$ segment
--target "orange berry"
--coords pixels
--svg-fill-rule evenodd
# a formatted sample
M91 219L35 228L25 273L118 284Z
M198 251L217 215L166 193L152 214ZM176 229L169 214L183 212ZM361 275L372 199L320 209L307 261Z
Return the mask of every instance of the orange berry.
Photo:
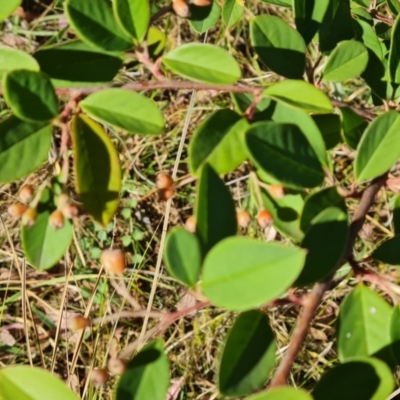
M172 197L173 197L175 193L175 189L172 187L168 187L170 188L159 189L158 192L158 197L160 201L166 201Z
M109 371L110 372L114 375L122 375L125 371L127 368L127 361L123 359L115 357L108 359L107 367Z
M61 229L64 225L64 217L63 213L59 210L54 210L50 216L49 221L50 226L51 226L55 229Z
M61 212L66 218L71 219L78 216L79 214L79 208L77 205L73 204L67 204L61 208Z
M90 320L87 318L81 315L78 314L71 317L67 320L67 327L72 331L76 331L84 329L90 326Z
M250 224L251 220L251 217L249 213L245 210L242 210L237 213L237 221L239 226L245 229L247 229Z
M36 220L37 216L37 209L35 208L30 207L26 209L22 216L22 224L25 226L29 227L33 226Z
M109 376L108 372L104 369L100 368L95 368L97 369L92 370L90 374L90 380L93 385L97 387L104 385L107 381L109 377Z
M121 250L117 249L109 249L103 251L101 255L100 260L103 265L106 272L111 272L115 273L120 274L124 272L126 266L125 261L125 255Z
M264 209L259 212L257 217L257 221L259 225L262 229L264 229L270 225L272 223L273 219L272 214L268 211Z
M61 209L66 206L70 203L70 198L67 193L62 193L56 197L55 201L58 209Z
M192 233L195 233L196 229L196 217L193 215L192 215L186 220L185 225L186 230Z
M28 207L24 204L20 203L13 203L15 204L11 204L8 208L8 212L11 217L20 217L24 214Z
M27 204L28 203L32 200L34 193L33 187L30 185L24 185L20 190L18 194L19 198L22 202Z
M175 13L175 14L179 16L179 17L186 18L190 17L190 9L188 3L184 0L173 0L172 6Z
M163 189L170 188L173 186L174 182L171 176L167 174L161 173L159 173L156 178L156 187L159 189Z
M270 185L268 190L272 197L279 199L283 198L285 195L285 190L283 186L279 184L274 184Z

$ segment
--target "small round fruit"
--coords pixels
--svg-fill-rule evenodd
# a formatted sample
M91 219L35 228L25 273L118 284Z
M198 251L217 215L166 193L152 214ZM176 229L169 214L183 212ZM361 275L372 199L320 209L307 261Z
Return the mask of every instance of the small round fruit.
M192 233L195 233L196 229L196 217L193 215L192 215L186 220L185 225L186 230Z
M126 371L127 365L127 361L123 359L115 357L108 359L107 367L110 373L114 375L121 375Z
M186 18L190 17L190 9L188 3L184 0L174 0L172 4L173 9L174 11L179 17Z
M26 209L22 216L22 224L25 226L29 227L33 226L36 221L37 217L37 209L35 208L30 207Z
M54 228L55 229L61 229L64 225L64 217L63 213L59 210L54 210L50 216L49 221L50 226Z
M247 229L250 224L251 220L251 217L249 213L245 210L242 210L237 213L237 221L239 226L245 229Z
M160 201L166 201L173 197L175 193L175 189L172 187L168 188L160 189L158 191L158 197Z
M70 197L66 193L62 193L56 197L55 201L58 209L61 209L66 206L69 205L70 201Z
M24 214L28 207L24 204L20 203L13 203L15 204L11 204L8 208L8 214L12 217L20 217Z
M124 272L126 266L125 261L125 255L121 250L117 249L109 249L103 251L101 255L100 260L103 265L106 272L111 272L121 274Z
M79 208L77 205L73 204L68 204L61 208L61 212L64 216L65 217L69 219L72 219L78 216L79 214Z
M264 229L270 225L272 223L273 219L272 214L268 211L264 209L259 212L257 217L257 221L259 225L262 229Z
M159 173L156 178L156 187L159 189L163 189L170 188L173 186L174 182L171 176L167 174L163 173Z
M71 317L67 320L67 327L72 331L76 331L84 329L90 326L90 319L87 318L81 315L78 314Z
M30 202L32 199L34 194L34 190L32 186L30 185L24 185L20 190L18 194L19 198L22 202L26 204Z
M96 387L100 387L106 383L109 377L109 375L106 369L101 368L97 368L93 370L92 370L90 374L90 380L92 384Z
M285 190L283 186L279 184L274 184L270 185L268 190L272 197L279 199L283 198L285 195Z

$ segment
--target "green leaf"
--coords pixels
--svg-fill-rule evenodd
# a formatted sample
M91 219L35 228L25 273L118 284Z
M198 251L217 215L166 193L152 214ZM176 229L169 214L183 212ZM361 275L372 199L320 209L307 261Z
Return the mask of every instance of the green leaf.
M40 65L40 69L48 75L52 80L54 85L59 87L64 86L68 87L96 85L104 83L110 82L118 72L122 65L122 58L113 54L102 52L83 42L76 40L41 48L32 55Z
M55 396L59 400L78 400L75 394L58 378L49 372L39 368L33 368L28 366L17 365L0 369L0 379L2 383L0 386L0 397L4 400L54 400Z
M228 188L209 164L205 164L202 168L198 186L196 204L196 233L200 241L203 256L216 244L221 240L225 238L236 234L237 228L235 205Z
M335 207L340 208L344 213L347 210L345 202L342 196L341 197L336 188L337 187L328 187L311 194L305 200L300 222L301 231L306 232L310 227L313 219L319 214L326 209L330 207Z
M307 250L305 265L301 273L296 282L296 286L304 286L321 280L329 276L339 265L345 253L347 246L350 232L348 222L348 215L341 208L333 207L329 207L313 218L302 242L301 247Z
M229 310L240 311L258 307L271 301L284 293L293 283L300 273L305 261L305 251L295 247L288 247L278 243L268 243L245 237L232 237L224 240L211 250L204 261L202 281L201 285L204 295L215 305Z
M397 16L394 24L392 29L390 46L389 59L388 65L390 82L393 84L400 84L400 66L399 62L400 56L400 16Z
M101 49L108 51L121 51L130 49L133 45L130 39L120 27L113 14L111 4L106 0L97 0L97 2L76 0L66 0L64 4L66 14L71 25L81 39L89 44Z
M166 44L166 36L161 30L154 27L150 27L148 31L147 38L147 42L149 53L152 58L155 58L159 56L164 49Z
M381 115L374 120L366 130L359 143L357 150L357 155L355 161L355 176L358 181L364 181L379 176L388 170L397 160L400 156L400 148L398 145L400 138L400 115L395 111L390 111Z
M52 126L45 123L31 123L20 120L14 116L10 117L0 122L0 164L2 167L0 170L0 182L10 182L22 178L35 170L46 160L51 144Z
M49 220L51 214L56 208L54 204L54 200L49 189L44 189L42 196L37 208L37 218L35 222L32 226L22 226L21 231L21 240L24 253L28 261L37 269L44 270L51 268L63 257L71 242L73 233L73 228L71 222L67 219L64 220L64 225L61 229L56 229L50 225Z
M319 43L321 52L327 53L333 50L340 41L354 39L356 33L350 9L350 0L330 0L327 10L319 30Z
M34 71L39 71L39 66L33 57L28 54L24 52L10 47L0 46L0 80L6 72L18 69L22 69Z
M0 22L4 21L7 18L15 11L20 4L21 4L22 0L9 0L1 2L0 7Z
M263 93L262 95L270 97L283 102L307 112L320 113L329 113L333 111L333 107L328 97L314 86L304 81L298 80L286 80L269 86Z
M313 115L312 117L322 135L322 137L325 143L326 149L329 150L333 148L337 145L342 141L341 136L341 125L340 116L336 114L321 114L319 115Z
M116 392L116 400L166 400L170 377L168 359L163 348L163 344L161 339L157 339L143 348L129 363L127 369L123 374L119 380Z
M119 162L119 156L110 139L100 125L85 115L80 114L72 118L71 129L71 134L75 152L74 165L76 177L75 182L77 192L80 196L87 212L98 222L105 227L111 220L118 207L119 194L121 187L121 172Z
M346 107L339 108L341 115L342 123L343 137L346 143L350 148L354 150L356 149L363 134L368 125L368 121L363 118L357 114L351 109Z
M227 396L232 396L237 397L249 394L262 387L265 383L275 363L276 344L274 335L270 327L268 318L266 314L259 310L250 310L239 315L236 319L233 326L228 334L226 342L223 351L219 369L218 383L220 394Z
M377 359L369 357L358 357L358 358L337 366L325 373L317 384L312 393L314 400L335 400L339 399L344 400L385 400L392 392L394 385L392 374L390 370L385 363Z
M246 400L313 400L311 396L306 392L300 389L296 389L291 387L281 387L272 389L262 392L250 397L246 398Z
M292 0L260 0L264 3L275 5L283 7L291 7L292 5Z
M212 114L201 123L191 141L189 149L189 157L190 167L193 174L197 174L204 163L208 162L218 174L225 174L235 169L245 160L247 155L244 146L244 134L249 125L246 120L230 109L221 109Z
M303 39L300 34L287 23L279 17L268 15L262 15L254 18L251 22L251 43L254 47L262 62L271 70L285 77L293 79L301 79L304 73L305 67L305 56L306 46Z
M189 22L194 31L200 34L204 33L214 26L218 21L221 15L221 8L217 2L213 0L211 10L207 17L203 19L199 20L189 20Z
M400 305L396 304L394 307L392 315L390 333L392 345L392 350L398 366L399 364L400 366Z
M371 255L373 259L392 265L400 265L400 235L397 235L391 238L390 238L382 243L375 249Z
M5 74L3 78L4 98L16 116L29 122L42 121L48 121L54 118L58 115L58 101L49 78L41 72L26 70L13 70Z
M324 180L324 173L321 165L314 151L300 129L295 125L270 122L260 122L252 125L248 130L246 134L246 144L250 159L260 168L286 186L293 188L305 188L318 186Z
M293 0L293 8L295 19L296 27L299 32L303 38L306 44L309 44L317 32L322 22L326 12L329 4L329 0Z
M114 14L122 27L128 34L138 41L141 41L146 33L150 20L150 5L149 0L115 0L113 4Z
M384 299L367 287L360 284L351 292L347 295L340 308L338 335L338 348L339 358L343 361L347 360L353 357L366 356L375 356L381 358L390 360L393 356L390 346L391 342L390 329L392 313L392 309Z
M378 59L382 61L383 57L382 47L374 28L370 24L364 21L360 20L355 20L360 30L360 38L361 40L367 48L374 52Z
M231 84L236 82L241 76L240 67L233 57L223 49L217 46L208 44L192 43L188 43L175 48L163 57L163 64L172 71L181 76L196 81L214 84Z
M103 122L126 130L130 132L145 135L152 135L161 133L165 124L164 118L154 101L138 93L124 89L113 88L100 91L92 94L79 103L82 109L93 117Z
M222 10L222 17L223 21L227 27L231 27L237 23L241 18L243 14L244 10L244 2L241 0L226 0L223 5Z
M386 60L382 61L372 50L368 48L368 63L366 68L361 76L372 90L372 95L375 105L381 105L384 103L379 99L384 99L388 98L387 93L387 88L388 86L386 74L386 66L385 68ZM378 97L378 101L373 97Z
M360 76L367 66L368 60L368 52L366 47L360 42L353 40L349 40L340 42L331 53L323 71L323 79L330 81L342 81L354 78Z
M201 266L201 250L197 237L181 227L175 227L168 233L165 246L164 258L167 271L172 276L182 282L187 286L194 287L197 282Z
M395 16L399 14L400 10L400 5L398 1L399 0L387 0L387 4L392 14L396 15Z

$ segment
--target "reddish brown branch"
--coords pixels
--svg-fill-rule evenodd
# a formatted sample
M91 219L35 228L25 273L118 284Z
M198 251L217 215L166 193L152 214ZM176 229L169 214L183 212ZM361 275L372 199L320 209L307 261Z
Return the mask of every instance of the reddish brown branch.
M374 119L377 116L373 113L367 110L353 106L346 102L330 98L332 103L335 107L345 107L349 108L357 114L366 119L370 121Z
M307 334L310 324L321 301L324 294L329 288L332 282L332 276L326 280L315 284L310 294L304 300L304 306L298 320L287 350L271 382L270 387L277 387L286 384L293 364L301 348L303 342ZM373 180L363 193L358 207L353 216L350 228L350 235L346 252L344 257L338 268L350 257L358 234L365 220L366 216L374 201L376 195L385 182L386 178L386 174Z

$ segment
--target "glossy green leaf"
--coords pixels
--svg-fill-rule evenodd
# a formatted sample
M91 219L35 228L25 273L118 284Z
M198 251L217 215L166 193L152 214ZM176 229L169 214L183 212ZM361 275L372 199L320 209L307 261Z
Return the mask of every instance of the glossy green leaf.
M393 354L396 360L397 365L400 365L400 305L397 304L394 308L393 311L391 320L390 337L391 335L392 348Z
M391 265L400 265L400 235L396 235L380 244L373 252L370 256L374 259Z
M399 14L400 10L400 5L398 1L399 0L387 0L387 3L390 10L395 16Z
M203 19L199 20L189 20L189 22L194 31L200 34L204 33L214 26L218 21L221 15L221 8L217 2L213 1L212 5L211 10L207 17Z
M392 84L400 84L400 66L399 62L400 56L400 16L398 16L393 26L391 36L391 40L389 56L389 64L388 64L390 80Z
M250 394L264 385L275 363L276 344L274 335L270 327L268 318L266 314L259 310L250 310L239 315L236 319L228 335L223 351L218 374L218 382L219 390L222 395L238 397Z
M320 113L329 113L333 111L333 107L328 97L323 92L319 90L313 85L301 80L286 80L272 85L263 92L263 96L267 96L301 109L307 112Z
M114 0L113 4L114 14L124 30L135 39L139 41L142 40L147 30L150 20L150 4L149 0Z
M260 168L286 186L294 188L301 188L314 187L320 184L324 178L324 173L321 164L312 148L304 135L296 125L270 122L262 122L251 125L246 134L246 144L250 159Z
M166 37L164 33L159 29L154 27L150 27L148 31L147 38L147 42L149 53L152 58L155 58L159 56L164 49L166 44Z
M112 80L122 66L122 58L110 53L102 52L83 42L76 40L46 47L42 47L32 55L39 64L42 71L46 73L52 80L55 86L64 86L68 87L93 85L100 84L112 81Z
M36 71L40 69L38 64L33 57L28 54L24 52L10 47L0 46L0 80L6 72L11 71L17 69L22 69Z
M296 27L299 32L302 36L306 44L309 44L317 32L322 22L326 12L329 4L329 0L293 0L293 8L295 19Z
M37 218L32 227L22 226L21 231L21 240L24 253L28 261L37 269L44 270L51 268L63 257L71 242L73 233L73 227L71 223L68 219L64 219L64 225L61 229L56 229L50 225L49 220L51 213L56 209L53 198L49 189L45 189L37 208Z
M301 216L300 225L301 230L305 232L309 229L312 221L316 216L326 209L330 207L335 207L339 208L344 212L347 210L346 205L344 200L342 196L341 197L336 188L337 187L329 187L320 190L308 196L305 200L304 205Z
M346 250L350 233L347 214L341 208L335 207L329 207L313 218L302 242L301 247L307 250L307 254L304 267L296 282L296 286L302 286L321 281L335 271L342 259Z
M161 133L165 123L163 115L153 100L135 92L124 89L113 88L100 91L92 94L79 103L82 109L93 117L103 122L126 130L130 132L145 135L152 135Z
M329 150L333 148L337 145L342 141L341 136L341 125L340 116L336 114L321 114L317 115L313 115L312 117L322 135L325 145L326 149Z
M15 11L20 4L21 4L22 0L8 0L6 1L2 1L0 5L0 22L4 21L7 18Z
M226 0L223 5L222 10L222 17L223 21L227 27L231 27L237 23L241 18L243 14L244 10L244 1L238 0Z
M344 400L385 400L391 393L394 387L394 383L391 371L385 363L377 359L370 357L359 357L350 361L335 367L324 374L313 390L312 395L314 400L335 400L339 399Z
M0 369L0 397L4 400L54 400L55 396L60 400L78 400L75 394L58 378L46 370L39 368L33 368L29 366L15 365L16 366L7 367Z
M383 103L381 99L385 99L388 98L387 93L388 84L387 80L386 71L386 66L385 68L386 60L382 61L372 50L368 48L368 63L366 68L361 76L372 90L371 94L375 105L382 105Z
M41 72L26 70L13 70L5 74L3 78L4 98L16 116L22 119L30 122L41 121L48 121L54 118L58 115L58 101L52 85L49 78Z
M50 149L52 130L51 125L44 123L31 123L20 120L14 116L11 116L0 122L0 164L2 167L0 170L0 182L10 182L21 178L37 169L46 159Z
M368 62L368 52L366 47L360 42L353 40L339 42L330 55L323 71L323 79L330 81L342 81L354 78L360 76L365 69Z
M163 62L165 66L175 73L181 76L192 80L214 84L231 84L236 82L241 76L240 67L234 58L222 48L210 44L188 43L175 48L163 57Z
M127 369L123 374L119 380L116 392L116 400L166 400L170 377L168 357L166 356L161 339L157 339L143 348L129 363Z
M111 141L101 126L86 116L81 114L74 117L71 124L71 134L75 152L74 165L76 176L75 183L77 192L80 196L86 210L96 221L105 226L110 222L118 206L119 194L121 187L121 173L118 154Z
M350 0L330 0L328 7L321 25L319 29L319 40L320 50L325 53L332 51L338 43L344 40L349 40L355 38L356 32L350 10Z
M283 7L291 7L292 5L292 0L260 0L264 3L270 4Z
M197 282L200 271L201 263L201 251L199 242L196 236L181 227L176 227L168 233L165 246L164 258L166 267L169 274L180 281L189 286L193 287Z
M97 2L76 0L65 0L65 11L71 25L82 40L98 48L109 51L121 51L130 49L133 45L132 41L120 27L114 16L111 4L105 0L97 0Z
M352 149L356 149L363 134L368 125L368 121L363 118L357 114L351 109L346 107L342 107L344 108L339 108L340 113L341 113L343 137L347 145Z
M355 20L360 30L360 38L366 47L374 52L375 55L381 60L383 57L382 47L377 35L373 27L368 23L364 21L360 20Z
M196 233L200 241L203 256L216 244L221 240L229 236L235 235L237 230L237 226L235 205L228 189L218 175L210 165L206 163L202 168L198 186L196 204Z
M366 286L360 284L351 292L346 297L341 305L339 317L338 340L338 350L339 356L342 361L347 360L353 357L364 356L375 356L387 360L393 357L390 346L391 342L390 329L392 313L392 309L384 299Z
M366 130L359 143L357 150L357 155L355 161L355 176L358 181L362 181L379 176L388 170L397 160L400 156L400 148L398 145L400 138L400 115L394 111L390 111L381 115L374 120Z
M262 62L271 70L285 77L293 79L301 79L304 73L305 65L305 56L306 46L303 39L300 34L281 18L270 15L262 15L254 18L251 22L250 28L251 30L251 42Z
M246 158L246 154L244 144L244 134L249 125L246 120L230 109L221 109L212 114L204 120L197 129L195 134L191 141L189 149L189 161L191 170L193 174L198 173L201 166L207 161L218 174L225 174L237 168Z
M306 392L300 389L296 389L291 387L281 387L272 389L262 392L250 397L246 398L246 400L313 400L311 396Z
M214 305L237 311L246 310L261 306L281 295L291 286L300 273L305 261L305 251L295 247L290 247L277 243L268 243L245 237L232 237L224 240L211 250L204 261L202 281L201 286L204 294Z

